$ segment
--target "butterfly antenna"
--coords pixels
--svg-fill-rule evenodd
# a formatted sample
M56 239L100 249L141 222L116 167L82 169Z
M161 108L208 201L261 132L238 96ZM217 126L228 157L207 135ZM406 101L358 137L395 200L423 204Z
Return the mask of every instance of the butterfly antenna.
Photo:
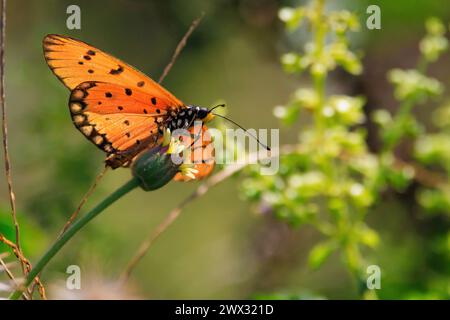
M215 106L209 110L207 111L210 113L215 109L221 107L226 107L226 105L224 104L219 104Z
M255 139L258 143L266 149L266 150L271 151L270 147L262 143L257 137L252 134L246 129L234 121L224 116L219 114L213 113L213 115L217 116L226 120L232 123L237 126L243 130L250 136ZM224 106L226 105L220 105L216 106L209 111L211 111L216 108L219 107Z

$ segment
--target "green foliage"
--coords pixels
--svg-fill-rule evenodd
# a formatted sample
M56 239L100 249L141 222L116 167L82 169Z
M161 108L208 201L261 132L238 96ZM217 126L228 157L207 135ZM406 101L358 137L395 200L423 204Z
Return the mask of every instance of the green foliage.
M297 122L300 116L312 118L311 125L301 127L296 151L280 155L280 169L278 174L273 176L261 176L256 168L250 168L246 179L243 183L243 190L248 199L262 203L264 208L270 207L275 216L293 226L311 225L324 235L324 240L315 246L309 254L309 265L314 269L320 268L333 252L339 251L347 268L354 277L360 296L374 298L374 292L368 293L364 282L367 263L363 257L364 247L375 249L380 242L380 234L366 224L367 213L381 201L379 195L390 187L398 191L404 191L416 177L415 166L399 162L394 153L395 148L407 137L416 138L415 158L422 163L442 167L446 183L419 190L418 201L427 211L450 212L450 189L447 182L450 172L449 105L436 111L435 122L441 130L434 134L424 134L424 128L416 119L412 112L414 105L427 103L432 98L439 98L443 92L443 84L425 74L427 63L435 61L447 48L445 29L439 19L433 18L426 22L427 34L420 44L422 56L418 68L409 70L394 69L389 72L388 77L394 88L394 95L400 102L399 110L394 116L382 108L373 114L373 121L378 124L383 147L379 153L370 152L366 140L366 131L363 126L367 121L363 111L366 98L326 93L326 82L329 72L339 67L353 75L362 74L361 55L351 50L348 33L359 30L358 16L345 10L328 12L324 8L324 0L313 0L309 5L298 8L282 8L278 14L289 32L305 27L310 31L311 39L305 43L302 52L288 52L281 57L281 64L286 72L296 74L307 73L311 81L311 87L296 89L287 104L275 107L273 114L287 126Z
M21 245L23 250L26 255L34 255L39 253L44 249L48 242L48 238L45 232L35 223L29 219L25 219L23 215L19 211L18 216L19 221L20 219L21 230L21 234L25 235L21 239ZM15 241L15 230L12 224L11 210L4 207L0 207L0 234L4 235L8 240ZM9 248L4 244L0 242L0 253L5 252L11 252L10 248Z
M445 27L439 19L435 18L429 18L426 22L425 27L426 25L427 34L420 43L420 49L425 59L429 62L433 62L437 60L442 53L448 49L448 41L445 37Z
M450 123L449 125L450 104L446 103L434 111L432 119L434 124L438 131L434 133L427 133L418 138L415 143L414 155L416 159L424 165L429 167L438 168L444 178L439 180L436 188L423 187L418 190L417 197L418 202L431 213L444 213L448 215L450 212L450 185L448 177L450 176Z

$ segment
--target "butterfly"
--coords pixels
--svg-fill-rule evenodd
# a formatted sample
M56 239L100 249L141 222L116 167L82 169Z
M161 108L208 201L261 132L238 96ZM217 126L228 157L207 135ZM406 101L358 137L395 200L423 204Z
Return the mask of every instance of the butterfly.
M62 35L50 34L43 39L44 56L48 65L53 72L71 92L69 100L69 108L72 120L76 128L88 139L107 154L106 165L114 169L129 166L134 158L143 151L161 145L165 130L187 129L194 138L193 143L187 147L191 148L191 158L199 159L197 150L203 151L202 160L194 162L194 177L188 177L177 173L175 180L184 181L204 178L212 172L215 163L212 139L196 139L208 132L204 123L212 119L213 115L207 108L185 104L149 77L122 61L82 41ZM193 124L196 120L202 122L201 130L195 130Z

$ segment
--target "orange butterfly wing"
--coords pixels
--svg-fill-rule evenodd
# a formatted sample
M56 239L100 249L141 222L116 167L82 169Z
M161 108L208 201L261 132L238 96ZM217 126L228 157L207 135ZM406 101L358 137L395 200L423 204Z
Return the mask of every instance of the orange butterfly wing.
M138 153L144 149L159 143L164 129L162 124L169 115L175 115L180 109L185 107L183 103L157 83L132 67L102 51L81 41L68 37L56 35L47 35L43 41L44 53L47 63L55 75L72 91L69 106L75 126L90 140L101 149L109 154L107 165L116 168L125 164Z
M161 97L170 102L170 106L182 106L183 103L157 83L131 66L116 58L84 42L65 36L51 34L46 36L43 40L44 55L48 65L56 76L71 90L72 90L82 82L93 81L112 83L129 88L135 88L151 95Z
M73 121L78 130L98 147L110 155L117 155L115 160L131 158L142 150L159 144L165 129L165 121L171 112L175 112L173 108L167 106L168 101L163 98L157 98L137 89L126 88L120 85L108 83L89 81L78 85L71 93L69 105ZM109 164L114 168L124 164L119 161L115 164L110 159Z
M188 157L193 165L193 168L198 171L194 173L195 179L201 179L206 177L213 171L215 164L214 143L206 125L201 126L194 126L189 129L191 135L191 139L185 140L184 144L189 147L189 153ZM174 178L175 181L188 181L193 180L191 177L177 173Z

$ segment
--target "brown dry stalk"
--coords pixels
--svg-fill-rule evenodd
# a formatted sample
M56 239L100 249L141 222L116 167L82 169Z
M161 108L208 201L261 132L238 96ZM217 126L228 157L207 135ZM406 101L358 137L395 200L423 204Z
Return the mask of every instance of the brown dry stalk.
M84 206L88 199L93 193L98 185L100 181L108 170L108 167L105 166L102 170L96 177L93 184L91 185L89 189L84 196L76 209L69 218L61 231L59 235L59 237L68 229L74 220L75 220L83 206Z
M10 265L4 262L3 257L3 253L0 257L0 264L5 272L8 276L15 284L17 287L18 285L18 283L17 283L15 278L12 273L9 269L9 267Z
M0 92L2 120L3 147L4 153L5 173L8 187L11 210L12 210L12 218L15 230L15 243L0 235L0 241L5 243L12 248L16 256L19 260L21 264L23 274L26 276L31 269L31 265L23 254L20 243L20 227L17 218L17 214L14 189L13 188L11 168L11 163L9 154L8 139L7 112L6 113L5 88L5 51L6 29L6 0L2 0L1 5L1 21L0 25L1 29L0 36L1 36L0 43ZM42 298L46 300L45 290L39 278L35 278L35 282L37 283ZM32 291L28 293L31 299ZM24 298L28 298L25 294Z
M5 263L3 259L9 255L8 253L3 253L5 254L0 254L0 264L3 268L8 277L9 277L14 285L15 288L19 288L22 286L21 285L17 279L10 270L9 267L12 264ZM26 300L30 300L30 297L24 292L22 292L22 297Z
M176 61L179 55L185 46L187 42L188 39L193 32L204 17L204 13L202 13L201 16L194 20L191 24L189 28L178 44L169 63L168 63L158 81L158 83L162 83L162 82L168 74Z
M18 250L21 250L20 245L20 229L16 213L15 194L13 189L11 169L11 165L9 153L8 142L8 134L7 117L5 97L5 51L6 29L5 31L6 23L6 0L2 0L1 15L1 37L0 41L1 45L0 50L0 73L1 77L0 92L2 115L2 122L3 144L5 168L5 172L9 191L10 204L12 211L12 216L13 222L15 229L16 243Z
M23 255L23 253L17 246L14 242L8 239L2 234L0 234L0 242L4 243L6 245L11 248L11 249L17 258L21 263L21 265L25 266L25 274L28 274L32 268L32 266L28 259ZM41 281L39 277L36 277L34 281L35 285L39 286L38 287L39 293L42 299L47 299L46 297L46 293L45 288ZM28 293L31 298L33 290L29 290Z
M394 166L399 169L412 168L414 171L414 179L421 184L425 186L433 188L437 188L447 183L448 183L448 179L443 175L436 172L431 171L420 165L416 163L410 163L397 158L394 161Z
M11 168L11 163L9 154L8 139L8 130L7 119L5 85L5 52L6 30L6 0L2 0L1 4L0 43L0 100L2 119L2 137L4 156L5 173L8 187L11 210L12 219L15 231L15 243L17 250L21 252L20 239L20 227L17 219L17 215L14 189L13 188ZM26 266L21 259L21 266L23 274L26 276L27 272Z
M145 255L160 235L177 219L184 208L188 204L207 193L210 188L218 184L242 169L250 163L254 163L258 158L258 153L253 153L248 156L248 161L244 163L230 165L225 168L214 175L201 184L194 192L183 200L177 207L173 209L156 229L150 233L149 237L142 242L139 248L124 270L120 277L121 283L125 283L129 278L133 270ZM292 152L297 149L298 145L284 145L278 150L274 150L267 156L259 159L271 158L279 154L277 152L286 153Z
M2 260L9 255L6 253L7 254L3 253L5 254L0 254L0 264L10 280L11 280L14 285L15 288L19 288L20 286L20 285L15 277L9 268L10 264L4 262L6 261ZM29 298L25 292L23 292L22 295L24 299L29 300Z

